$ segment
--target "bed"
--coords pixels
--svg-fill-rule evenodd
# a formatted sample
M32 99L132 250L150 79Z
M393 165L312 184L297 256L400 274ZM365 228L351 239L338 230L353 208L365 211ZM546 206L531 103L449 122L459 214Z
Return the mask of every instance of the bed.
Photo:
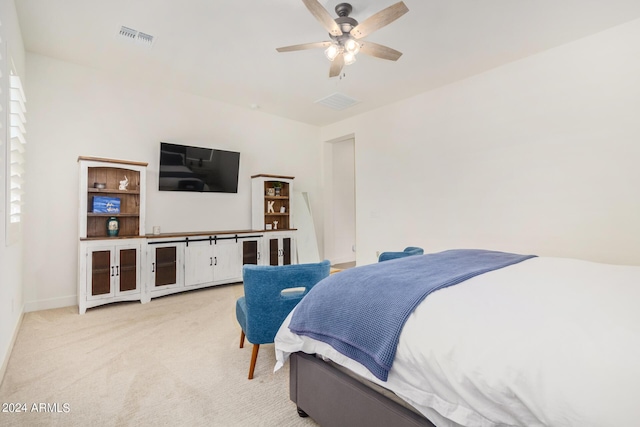
M335 319L351 324L343 315L350 311L360 316L360 309L351 310L349 298L328 304L321 298L326 288L349 289L360 281L365 288L377 277L393 296L403 285L401 280L430 275L420 269L427 260L437 261L438 253L412 257L359 267L333 275L316 285L284 322L275 338L277 369L291 358L291 397L302 415L308 415L324 426L332 425L472 427L517 426L636 426L640 417L640 320L640 267L603 264L573 259L527 256L517 262L473 275L463 274L463 280L427 292L406 317L398 337L392 363L386 377L360 360L355 361L326 341L300 330L298 316L310 310L316 318ZM416 273L403 278L398 269ZM385 315L375 308L376 318ZM373 289L376 294L388 292Z

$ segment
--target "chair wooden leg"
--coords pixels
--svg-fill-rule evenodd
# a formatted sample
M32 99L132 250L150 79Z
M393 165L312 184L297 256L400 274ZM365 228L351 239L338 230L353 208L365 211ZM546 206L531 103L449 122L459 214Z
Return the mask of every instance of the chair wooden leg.
M245 334L243 330L241 330L241 332L240 343L239 348L243 348L245 339Z
M260 344L254 344L253 348L251 361L248 379L250 380L253 379L254 371L256 363L258 353Z

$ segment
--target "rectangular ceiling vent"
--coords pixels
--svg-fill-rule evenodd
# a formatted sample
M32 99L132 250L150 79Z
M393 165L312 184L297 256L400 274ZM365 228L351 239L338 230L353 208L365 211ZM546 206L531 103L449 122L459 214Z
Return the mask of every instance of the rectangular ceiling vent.
M314 102L317 104L322 105L335 110L343 110L353 106L361 102L348 96L337 92Z
M150 47L152 46L155 38L151 35L147 34L125 26L121 26L118 30L117 35L118 38L122 39L142 45Z
M129 40L135 40L135 39L137 35L137 31L133 29L129 28L125 26L122 26L119 31L119 36Z
M153 36L142 32L138 32L137 39L138 43L144 44L150 46L153 44L154 38Z

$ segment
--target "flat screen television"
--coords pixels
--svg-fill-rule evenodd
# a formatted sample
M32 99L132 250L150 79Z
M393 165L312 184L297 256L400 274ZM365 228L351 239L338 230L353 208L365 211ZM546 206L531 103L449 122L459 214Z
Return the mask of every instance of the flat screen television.
M160 146L159 191L180 191L203 192L237 193L240 153L236 152L190 146L161 142Z

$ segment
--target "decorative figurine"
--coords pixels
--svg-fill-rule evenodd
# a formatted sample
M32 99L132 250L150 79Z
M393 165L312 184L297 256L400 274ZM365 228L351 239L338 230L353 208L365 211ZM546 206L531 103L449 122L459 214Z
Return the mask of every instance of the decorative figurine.
M273 230L277 230L277 227L278 221L273 221Z
M268 201L267 204L267 213L275 213L274 210L274 202L276 201Z
M126 175L125 175L123 180L119 182L119 190L127 190L128 185L129 181Z
M286 213L286 209L285 206L281 206L280 211L280 213Z

